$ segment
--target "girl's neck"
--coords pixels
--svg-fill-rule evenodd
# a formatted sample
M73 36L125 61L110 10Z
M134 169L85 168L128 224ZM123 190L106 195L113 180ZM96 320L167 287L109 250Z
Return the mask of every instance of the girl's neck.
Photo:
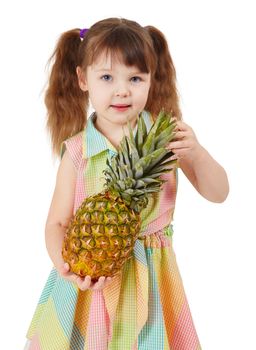
M119 124L113 125L111 122L111 125L108 125L108 121L107 123L106 119L104 123L98 121L96 114L95 115L94 120L94 124L95 128L105 136L111 143L115 148L117 148L124 135L129 135L129 130L127 125L117 125ZM132 120L130 123L132 129L136 128L137 120Z

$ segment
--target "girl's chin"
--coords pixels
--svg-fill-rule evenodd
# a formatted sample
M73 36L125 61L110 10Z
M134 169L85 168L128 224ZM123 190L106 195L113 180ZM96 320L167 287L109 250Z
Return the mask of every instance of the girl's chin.
M105 120L114 125L124 126L127 125L127 122L130 122L132 126L137 124L136 123L137 119L139 115L139 111L137 114L131 113L115 112L116 113L108 113L108 114L104 116L98 116L98 122Z
M115 123L123 126L127 125L128 121L130 123L132 127L136 125L137 119L137 115L135 116L121 116L115 120Z

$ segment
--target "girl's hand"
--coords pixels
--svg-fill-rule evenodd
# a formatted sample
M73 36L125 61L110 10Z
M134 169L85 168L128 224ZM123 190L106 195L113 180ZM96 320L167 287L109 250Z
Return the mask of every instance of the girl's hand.
M112 278L111 277L107 277L101 276L98 280L97 282L92 282L90 276L87 276L83 278L75 274L70 271L70 268L68 263L64 263L64 265L63 266L59 272L61 276L71 282L72 282L76 283L79 289L83 291L88 290L86 289L97 290L101 290L107 286L112 280Z
M179 158L177 159L185 158L189 157L192 160L199 156L200 155L203 148L202 147L199 143L193 130L191 127L182 121L177 121L176 124L177 122L176 132L174 140L169 143L168 148L169 149L175 154L172 158Z

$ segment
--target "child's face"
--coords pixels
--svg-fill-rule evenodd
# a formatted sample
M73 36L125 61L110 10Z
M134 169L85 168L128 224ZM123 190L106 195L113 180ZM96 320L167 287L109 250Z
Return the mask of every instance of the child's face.
M136 66L127 66L117 60L111 60L111 56L101 55L93 65L89 66L83 80L80 79L80 86L84 91L88 91L90 100L94 109L95 109L98 119L104 118L104 121L110 123L110 124L123 125L127 123L127 119L131 121L135 121L140 112L144 109L147 101L150 85L150 73L141 73Z

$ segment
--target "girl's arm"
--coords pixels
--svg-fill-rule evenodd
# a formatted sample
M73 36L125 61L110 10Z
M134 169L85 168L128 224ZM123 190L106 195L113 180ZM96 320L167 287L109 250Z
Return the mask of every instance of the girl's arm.
M179 121L177 123L177 132L174 141L169 144L169 148L175 153L179 160L180 167L186 176L201 195L210 201L215 202L223 202L227 197L229 190L229 186L226 173L222 166L200 145L191 127L183 122Z
M64 236L68 223L72 217L73 213L73 208L75 188L76 176L75 170L67 151L65 153L62 159L57 173L56 184L47 219L45 227L45 238L47 251L54 265L60 274L62 273L64 263L61 252L62 250L62 245Z
M62 257L62 244L67 226L73 215L73 209L76 180L76 172L68 152L65 152L60 164L57 174L56 184L46 223L45 230L45 238L47 251L55 267L61 276L71 282L75 282L81 290L89 289L103 289L112 278L101 277L96 283L92 283L90 277L81 278L69 271L69 265L65 263Z

